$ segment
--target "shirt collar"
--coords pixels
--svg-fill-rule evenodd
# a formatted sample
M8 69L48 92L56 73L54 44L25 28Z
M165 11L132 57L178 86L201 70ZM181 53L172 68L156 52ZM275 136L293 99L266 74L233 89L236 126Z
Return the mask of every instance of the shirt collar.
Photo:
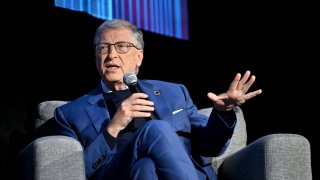
M101 78L101 81L100 81L102 89L104 93L108 93L113 92L107 87L106 86L102 80Z

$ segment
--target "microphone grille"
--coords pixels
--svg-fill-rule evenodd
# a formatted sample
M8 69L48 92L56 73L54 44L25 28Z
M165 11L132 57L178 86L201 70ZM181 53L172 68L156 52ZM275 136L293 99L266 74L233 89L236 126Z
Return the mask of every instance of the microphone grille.
M128 86L133 83L136 83L138 79L137 78L136 74L131 72L130 73L126 73L123 78L124 83Z

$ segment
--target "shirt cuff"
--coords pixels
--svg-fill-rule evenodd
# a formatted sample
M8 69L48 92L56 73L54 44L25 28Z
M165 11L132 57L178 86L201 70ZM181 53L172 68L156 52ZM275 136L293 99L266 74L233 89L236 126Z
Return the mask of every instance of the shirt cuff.
M236 120L236 116L233 110L229 110L231 111L216 111L218 115L219 116L220 116L223 121L230 127L233 127L234 123L235 125Z
M113 150L113 149L115 146L117 138L114 137L110 135L107 131L103 131L103 134L107 143L111 150Z

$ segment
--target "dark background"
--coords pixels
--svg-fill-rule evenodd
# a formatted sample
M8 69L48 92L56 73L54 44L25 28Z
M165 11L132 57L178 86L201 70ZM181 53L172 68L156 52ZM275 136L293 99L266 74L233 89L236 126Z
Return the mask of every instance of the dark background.
M180 40L144 31L146 45L144 62L139 75L139 79L157 79L185 84L199 109L212 105L205 95L210 91L218 94L227 90L229 84L237 72L243 73L247 70L251 70L252 74L256 75L257 79L251 90L262 88L263 94L245 103L242 107L247 122L248 138L249 143L265 135L273 133L293 133L305 136L311 143L313 176L315 180L320 178L316 161L319 149L316 145L317 106L319 101L318 88L319 77L316 62L319 58L316 47L319 41L316 37L316 23L315 12L312 4L301 4L272 2L246 3L237 4L231 3L220 3L200 4L195 1L189 1L189 12L190 40ZM100 79L94 65L93 37L95 30L102 21L87 14L54 7L52 0L42 1L11 3L3 7L15 12L16 16L9 18L9 14L2 14L2 48L1 73L0 130L0 172L2 177L8 174L16 153L29 143L33 131L34 111L37 104L45 100L73 100L96 87Z

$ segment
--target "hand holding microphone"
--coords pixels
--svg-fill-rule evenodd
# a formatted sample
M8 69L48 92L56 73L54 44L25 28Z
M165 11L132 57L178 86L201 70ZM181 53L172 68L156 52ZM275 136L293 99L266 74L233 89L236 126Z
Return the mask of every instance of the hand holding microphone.
M149 100L148 101L147 94L143 93L137 81L137 76L133 73L126 73L123 78L123 82L128 86L130 91L132 95L127 98L123 96L124 100L125 101L122 101L120 105L117 109L111 121L106 128L107 132L114 137L117 137L119 132L126 128L129 124L134 118L139 118L139 120L146 119L144 120L157 119L153 111L154 111L153 102ZM148 117L149 113L151 113L152 114Z
M143 93L143 92L140 87L138 83L138 79L135 73L126 73L123 78L123 82L128 86L130 91L132 94L137 93ZM151 116L149 117L144 118L147 120L155 119L158 119L154 112L151 112Z

